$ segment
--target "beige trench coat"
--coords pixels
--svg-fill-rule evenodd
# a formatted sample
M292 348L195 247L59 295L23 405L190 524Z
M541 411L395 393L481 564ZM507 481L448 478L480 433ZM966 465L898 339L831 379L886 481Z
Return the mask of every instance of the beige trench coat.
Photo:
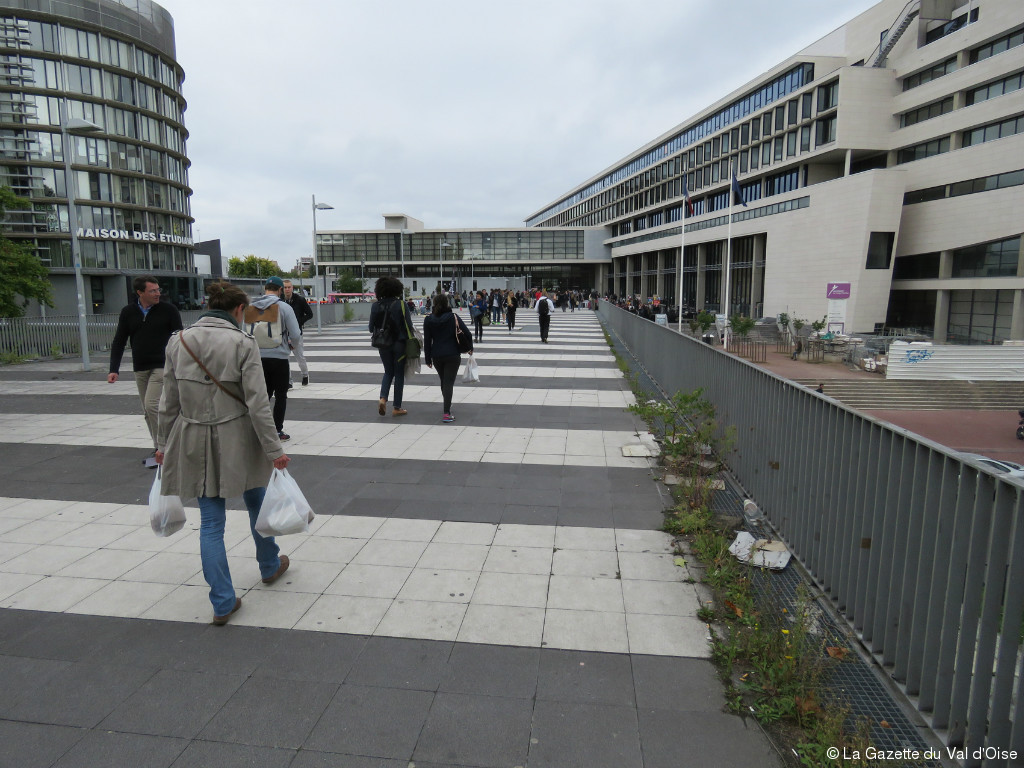
M165 455L162 473L162 493L187 499L200 496L236 498L248 489L267 486L273 460L285 454L272 417L258 346L255 340L229 320L206 316L191 327L172 336L167 346L163 388L158 417L158 447ZM222 391L203 371L181 344L181 336L204 365L228 390L245 399L245 405Z

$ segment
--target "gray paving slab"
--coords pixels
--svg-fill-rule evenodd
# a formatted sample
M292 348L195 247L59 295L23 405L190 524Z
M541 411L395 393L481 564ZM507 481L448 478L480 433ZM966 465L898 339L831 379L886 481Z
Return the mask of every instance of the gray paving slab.
M555 578L546 573L502 576L500 570L491 573L480 604L470 601L463 630L475 619L469 642L418 639L325 631L151 620L0 608L0 766L77 765L345 768L541 768L656 768L689 765L779 765L757 728L723 712L722 688L710 663L702 658L563 650L543 646L544 610L529 607ZM397 529L440 523L474 522L488 540L503 529L520 548L534 533L554 538L555 525L588 530L573 535L601 538L605 529L658 530L666 501L647 466L567 466L559 453L552 462L527 463L300 454L290 469L322 519L384 518ZM11 427L23 434L22 442L0 443L0 482L9 496L39 500L64 525L61 502L88 501L145 505L153 475L139 465L144 446L39 444L21 423L65 413L139 419L137 397L104 393L64 395L0 394L0 414L27 414ZM540 345L535 333L516 335L517 344L529 344L529 360L493 360L488 384L472 391L481 397L502 387L525 391L546 405L464 402L457 405L458 427L632 431L639 423L626 409L596 405L596 396L629 390L625 379L508 375L521 366L613 370L613 362L576 363L568 356L606 350L599 334L570 342L574 327L598 331L592 314L556 316L553 334L566 344ZM274 605L314 617L302 626L320 629L352 607L332 593L303 594L303 578L334 579L330 561L293 559L294 576L275 589L256 588L246 596L246 615L257 618ZM375 415L373 398L290 397L287 418L298 422L338 422L375 428L395 422ZM0 369L0 382L95 382L106 366L84 375L68 363ZM375 387L381 375L332 369L313 373L314 383ZM437 426L437 403L416 403L402 424L425 430ZM365 343L362 326L318 337L328 350L337 341ZM364 363L372 358L338 349L315 361ZM581 567L587 554L559 558L553 567ZM194 557L192 577L200 561L182 537L167 544ZM578 405L566 405L569 389L591 392ZM451 557L487 543L442 547ZM397 592L408 573L387 570ZM440 609L463 611L466 604L437 602ZM519 568L527 559L501 561L500 568ZM35 543L10 546L30 555ZM494 334L494 355L501 356L500 335ZM436 378L427 374L416 379L433 387ZM582 625L597 615L580 611ZM471 529L452 528L456 540ZM190 587L203 602L204 587ZM331 547L319 541L321 559ZM282 541L287 551L301 540Z

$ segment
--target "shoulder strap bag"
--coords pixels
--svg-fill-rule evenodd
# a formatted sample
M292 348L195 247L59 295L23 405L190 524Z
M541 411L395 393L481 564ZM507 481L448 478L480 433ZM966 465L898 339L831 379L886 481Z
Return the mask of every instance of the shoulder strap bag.
M193 359L208 378L226 394L247 407L245 400L229 390L208 370L187 344L184 337L184 332L179 333L179 340L183 347Z
M455 335L458 350L462 353L469 353L473 348L472 341L468 333L463 331L458 318L453 311L453 321L455 324Z
M405 361L418 360L421 354L422 346L409 322L405 302L401 300L401 311L407 332L407 336L404 359Z

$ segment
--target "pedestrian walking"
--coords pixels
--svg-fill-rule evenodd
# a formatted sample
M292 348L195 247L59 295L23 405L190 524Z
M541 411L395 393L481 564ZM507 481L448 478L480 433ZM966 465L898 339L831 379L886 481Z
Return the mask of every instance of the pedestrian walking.
M474 325L475 339L476 342L482 342L484 318L489 314L488 301L481 290L476 293L476 299L470 307L470 313Z
M497 325L501 323L502 307L504 296L498 289L493 289L489 295L488 300L491 316L491 323Z
M443 412L442 421L449 423L456 421L451 413L454 384L461 362L459 337L464 336L469 356L473 355L473 345L471 333L460 317L451 311L446 297L440 295L434 302L432 314L426 317L423 324L424 346L424 358L427 366L435 369L439 376L443 402Z
M376 302L372 305L369 322L369 332L383 331L386 335L390 329L391 344L383 347L377 347L384 370L379 394L378 415L385 415L392 384L394 384L394 397L392 411L392 417L407 415L407 410L403 408L406 344L409 337L409 327L403 298L404 286L397 278L386 276L378 279L375 285ZM440 298L435 299L435 305Z
M110 353L110 362L107 383L116 383L119 379L119 370L126 344L130 342L132 353L132 365L148 431L153 442L153 451L142 461L145 466L156 469L156 462L158 413L164 376L165 350L172 334L183 329L181 317L174 305L161 301L161 290L156 278L148 275L134 278L132 287L137 297L121 310Z
M514 330L516 310L518 302L516 296L512 290L508 290L505 299L505 317L510 336Z
M161 494L197 499L200 512L200 552L203 574L210 590L214 624L223 625L241 606L241 599L235 595L225 548L226 499L241 496L247 508L261 577L265 585L275 582L291 564L272 537L263 537L254 529L272 468L285 469L290 461L282 446L265 392L261 351L255 338L242 331L244 312L249 302L244 290L221 280L208 286L209 308L190 329L175 334L167 345L164 386L159 410L157 463L162 465Z
M303 327L313 316L313 312L305 298L299 293L295 292L291 280L284 280L284 300L292 309L296 317L300 335L304 333ZM309 382L308 367L304 354L303 345L293 346L292 352L295 356L302 375L301 386L307 386ZM289 388L291 388L291 382L289 378Z
M538 316L540 328L540 338L543 343L548 343L548 339L551 316L555 309L555 305L547 295L546 291L541 291L536 301L536 311Z
M245 311L244 321L247 331L256 338L262 363L267 393L274 399L273 417L280 441L286 441L291 438L284 430L290 372L289 357L293 348L302 349L302 338L295 315L291 307L282 300L284 284L280 277L272 276L265 282L265 295L253 301Z

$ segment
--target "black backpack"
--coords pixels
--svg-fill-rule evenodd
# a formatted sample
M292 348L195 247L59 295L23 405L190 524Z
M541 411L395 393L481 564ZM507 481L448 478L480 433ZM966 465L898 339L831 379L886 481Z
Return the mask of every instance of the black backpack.
M371 346L380 349L389 349L396 343L396 334L388 322L390 311L390 303L381 302L383 313L383 317L380 327L373 330L371 336Z
M538 314L541 316L545 316L549 315L550 311L550 306L547 297L542 297L538 301L540 302L540 306L538 308Z

